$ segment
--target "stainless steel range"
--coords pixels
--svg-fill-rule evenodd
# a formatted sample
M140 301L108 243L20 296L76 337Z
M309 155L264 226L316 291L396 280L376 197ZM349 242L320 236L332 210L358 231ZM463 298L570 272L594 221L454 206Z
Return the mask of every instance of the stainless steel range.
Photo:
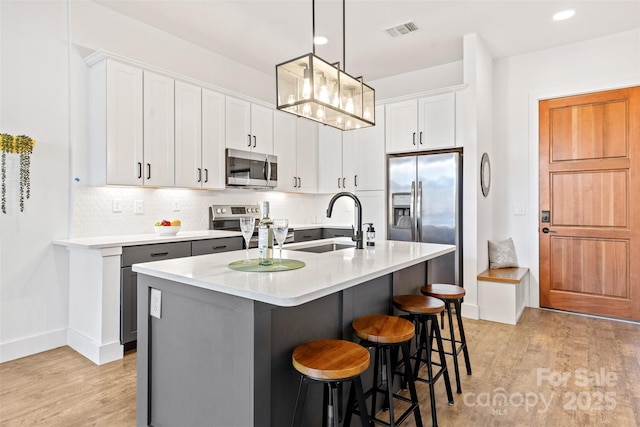
M213 230L236 231L240 232L240 218L249 216L255 218L255 226L254 233L249 244L249 248L256 248L258 243L258 224L261 218L261 210L259 205L213 205L209 207L209 229ZM294 241L293 229L290 228L286 238L285 243L290 243Z

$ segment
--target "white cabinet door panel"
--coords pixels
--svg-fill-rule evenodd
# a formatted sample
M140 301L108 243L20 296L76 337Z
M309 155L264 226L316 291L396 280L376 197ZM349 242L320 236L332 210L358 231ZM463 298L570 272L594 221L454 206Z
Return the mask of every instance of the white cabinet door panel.
M417 149L417 119L418 113L416 100L410 100L386 105L385 123L386 137L386 152L391 153L412 151Z
M341 191L347 191L352 192L356 190L357 160L358 155L357 148L356 131L342 132L342 180Z
M290 114L281 112L274 112L274 153L277 157L278 161L278 169L277 173L278 185L275 190L289 192L297 191L298 181L296 155L296 138L297 134L296 127L296 117Z
M297 142L296 154L297 174L299 178L297 191L305 193L317 193L318 189L318 125L310 120L304 119L296 118L297 126L296 138Z
M202 188L213 189L225 189L225 95L206 89L202 89L202 165L203 175Z
M273 154L273 109L251 104L251 137L252 141L251 150L263 154Z
M94 183L99 184L134 185L142 185L143 151L143 74L142 70L106 59L106 76L102 74L96 75L92 69L92 89L96 85L104 87L106 77L106 99L99 98L101 94L95 94L92 104L97 102L100 106L106 109L106 129L101 128L104 117L92 117L92 138L96 148L100 145L97 141L106 139L106 182L104 176L95 178ZM99 113L92 110L92 114Z
M342 191L342 131L326 126L319 128L318 153L318 191L321 193L334 193Z
M381 124L356 131L357 145L357 183L356 190L382 190L385 188L386 172L385 152L384 111L384 106L378 106L376 109L376 120Z
M226 137L225 139L226 147L235 149L248 151L251 150L252 141L251 134L251 104L246 101L230 97L226 97Z
M202 88L176 80L175 85L175 187L200 187L204 178L202 168Z
M455 93L449 93L440 95L428 97L419 99L419 120L418 124L419 130L419 150L425 150L455 147Z
M174 187L174 80L170 78L145 71L143 76L144 86L143 98L144 122L144 184L149 186Z

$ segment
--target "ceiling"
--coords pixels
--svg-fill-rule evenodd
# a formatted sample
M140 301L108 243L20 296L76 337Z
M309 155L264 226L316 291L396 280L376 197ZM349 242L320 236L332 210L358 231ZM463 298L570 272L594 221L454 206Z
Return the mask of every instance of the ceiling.
M537 0L464 1L454 0L439 1L363 0L346 0L346 71L353 76L363 76L368 81L462 60L462 35L476 33L483 39L494 58L516 55L598 37L640 27L640 0L577 0L571 1ZM312 51L312 0L288 0L282 1L258 0L93 0L97 3L236 61L271 75L275 75L275 65ZM316 35L328 36L329 44L316 47L316 54L329 62L342 62L342 0L315 0ZM419 31L393 38L382 30L413 20ZM570 8L577 10L575 16L569 20L558 22L552 20L552 14Z

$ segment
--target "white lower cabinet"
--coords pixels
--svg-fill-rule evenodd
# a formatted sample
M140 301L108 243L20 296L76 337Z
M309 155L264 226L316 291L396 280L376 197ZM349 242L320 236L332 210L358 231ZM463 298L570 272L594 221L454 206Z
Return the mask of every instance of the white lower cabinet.
M317 125L309 120L300 119L290 114L281 112L274 112L274 153L278 159L278 185L276 190L287 192L310 193L317 193L318 166L317 161Z

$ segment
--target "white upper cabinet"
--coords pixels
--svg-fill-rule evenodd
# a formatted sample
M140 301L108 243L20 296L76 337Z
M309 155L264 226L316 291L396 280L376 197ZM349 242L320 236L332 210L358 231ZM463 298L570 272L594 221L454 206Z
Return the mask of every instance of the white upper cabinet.
M239 99L230 97L226 97L226 148L232 148L247 151L253 151L265 154L273 154L273 111L272 109L261 106Z
M317 193L317 125L309 120L299 119L290 114L276 111L274 115L274 153L278 159L278 185L275 190L288 192Z
M144 162L143 175L144 185L163 187L174 187L174 80L170 78L146 71L143 71L143 123L144 133L143 138L144 144Z
M201 187L208 189L225 189L225 95L206 89L202 89L202 175Z
M180 81L175 81L175 187L216 189L224 188L224 139L225 97L219 93Z
M358 155L357 150L356 131L350 131L346 132L327 126L320 127L318 146L318 191L321 193L332 193L346 191L352 192L356 190L357 160Z
M385 110L384 106L378 106L376 109L376 119L379 124L373 127L369 127L354 131L355 133L357 150L356 153L356 163L354 181L355 189L360 191L377 190L383 190L385 187L386 168L385 155L385 128L384 124Z
M203 180L202 161L202 88L176 80L175 85L175 187L200 187Z
M90 105L90 143L91 185L143 185L143 73L140 69L116 62L106 58L92 66L90 70L90 90L91 94Z
M455 147L455 93L447 93L445 94L388 104L386 108L386 153L392 153L416 151Z
M296 191L306 193L317 193L318 189L318 125L310 120L298 118L296 118L297 130L296 134L297 138L296 158L297 168L298 186Z

